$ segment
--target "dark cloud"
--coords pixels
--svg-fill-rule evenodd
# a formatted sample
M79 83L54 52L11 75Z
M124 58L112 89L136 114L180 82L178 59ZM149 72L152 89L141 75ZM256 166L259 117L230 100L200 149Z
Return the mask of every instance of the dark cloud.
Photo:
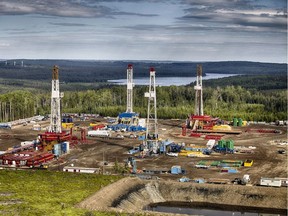
M185 9L185 15L178 18L184 22L192 22L201 23L213 27L217 28L222 25L226 26L237 25L245 27L255 27L259 29L263 28L263 31L267 31L267 27L268 28L276 30L283 31L287 30L287 9L283 1L282 8L279 8L280 4L279 3L274 5L272 3L268 4L267 1L249 0L205 0L201 1L191 0L183 0L182 3L188 5L188 9Z

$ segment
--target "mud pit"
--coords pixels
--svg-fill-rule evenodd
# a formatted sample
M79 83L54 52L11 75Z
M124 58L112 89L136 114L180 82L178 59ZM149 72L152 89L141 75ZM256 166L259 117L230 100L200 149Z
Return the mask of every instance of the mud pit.
M77 207L93 210L110 210L124 212L142 212L145 207L151 204L167 202L170 203L180 202L187 203L191 203L191 206L201 203L205 206L211 206L227 204L230 210L242 210L254 208L264 209L272 211L274 213L287 214L286 204L287 190L279 188L271 188L253 187L233 185L212 185L206 184L184 183L169 181L147 181L136 178L127 177L116 182L102 189L98 192L77 205Z
M256 190L256 193L271 193L271 203L261 200L245 199L243 194L237 198L243 204L259 206L264 205L276 207L280 203L274 202L274 198L281 194L281 198L287 205L287 197L282 194L288 188L271 188L257 187L261 177L283 177L287 178L287 154L279 154L278 149L287 149L287 145L279 145L279 143L287 142L287 128L268 125L251 125L247 127L236 128L242 130L242 134L238 135L226 135L222 138L226 140L230 139L234 140L235 146L251 146L256 147L253 154L236 153L234 154L223 154L213 153L208 157L195 158L181 157L171 157L164 155L160 155L156 157L141 158L136 158L137 166L137 170L170 170L173 165L179 165L186 170L185 176L191 178L222 178L232 180L236 178L241 178L245 173L250 175L252 187L248 187L233 185L211 185L205 184L207 188L214 187L223 188L226 194L230 196L231 200L224 195L218 201L223 203L232 201L233 193L245 194L247 190ZM75 146L69 154L61 156L59 160L51 162L48 169L61 171L63 167L72 165L82 167L98 167L103 168L105 174L112 173L115 161L123 165L130 155L127 154L128 150L135 146L142 144L140 140L127 138L120 140L97 138L88 138L88 144L80 144ZM176 182L183 175L174 175L168 174L157 174L161 183L152 183L150 188L161 187L161 196L156 198L150 198L143 204L143 199L153 192L147 192L147 181L142 181L138 179L132 179L138 185L136 189L143 193L137 201L142 204L137 206L134 200L131 208L128 206L131 201L120 201L117 198L134 196L138 197L139 192L133 195L125 195L129 188L123 187L129 183L122 184L121 188L126 188L124 193L114 194L115 189L107 189L106 197L111 197L109 201L119 201L119 205L111 204L102 204L108 208L114 205L118 209L129 209L137 211L144 205L151 203L173 200L178 199L176 196L167 197L163 191L163 186L172 187L168 185L177 184L174 186L180 190L187 183L180 183ZM173 140L176 143L185 143L186 147L192 144L205 146L207 142L204 138L186 137L181 137L181 126L184 120L159 120L159 130L160 138ZM0 151L6 150L9 147L19 145L21 141L36 139L39 131L31 131L31 125L24 126L20 125L15 127L11 130L0 129ZM194 166L201 160L242 160L251 159L255 161L252 167L242 167L238 168L238 173L229 174L220 172L219 168L203 169L198 169ZM186 186L191 193L187 193L185 197L180 197L178 201L186 201L190 199L194 202L215 202L213 196L206 197L201 195L197 198L192 195L195 191L192 190L197 187L194 183L193 186ZM271 129L280 130L282 133L270 133L244 132L250 129ZM44 127L48 127L49 121L44 122L38 122ZM80 126L88 126L90 122L79 122ZM73 131L73 134L80 137L80 131ZM86 206L89 208L95 208L88 204L86 199ZM168 190L166 194L172 194ZM283 202L279 208L283 208ZM132 209L135 205L138 209ZM95 203L92 199L90 203ZM233 190L229 190L231 186Z

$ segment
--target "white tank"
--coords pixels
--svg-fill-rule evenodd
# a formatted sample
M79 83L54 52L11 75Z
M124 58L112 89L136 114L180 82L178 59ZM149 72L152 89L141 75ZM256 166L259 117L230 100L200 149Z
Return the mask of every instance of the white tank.
M144 127L146 127L146 118L140 118L139 121L139 126Z
M88 136L93 136L106 137L110 137L111 135L109 131L107 130L90 130L92 131L88 131Z

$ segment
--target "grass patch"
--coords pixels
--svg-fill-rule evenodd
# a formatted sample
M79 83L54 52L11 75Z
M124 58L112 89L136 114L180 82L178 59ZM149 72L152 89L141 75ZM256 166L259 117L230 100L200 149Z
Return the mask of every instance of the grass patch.
M24 216L29 215L40 216L51 215L55 216L60 215L84 215L96 215L115 215L115 213L96 212L83 209L78 209L73 206L78 203L101 188L118 180L122 177L118 176L112 176L88 174L70 173L46 171L36 170L38 171L22 171L0 170L0 194L10 194L7 196L1 196L1 201L7 201L7 203L12 200L22 201L18 203L6 205L0 205L0 215L19 215Z

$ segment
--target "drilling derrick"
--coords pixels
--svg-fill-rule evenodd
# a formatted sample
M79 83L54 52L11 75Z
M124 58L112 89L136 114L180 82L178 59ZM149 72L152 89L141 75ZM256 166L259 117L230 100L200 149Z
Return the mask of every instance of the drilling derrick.
M58 66L55 65L53 68L52 77L52 84L51 103L51 112L50 123L49 132L57 133L61 133L62 131L61 126L61 122L60 103L61 98L60 96L59 85Z
M133 68L132 64L128 64L127 71L127 107L126 112L120 113L118 116L117 120L118 124L114 125L112 125L109 127L113 130L120 130L125 131L127 130L134 131L136 130L136 126L138 126L139 122L139 114L134 112L133 111L133 89L134 85L133 80Z
M133 111L133 68L131 64L129 64L127 70L127 106L126 113L132 113Z
M148 107L146 125L146 144L145 148L149 150L153 150L154 153L157 153L158 149L158 132L157 113L156 94L155 76L155 72L154 68L150 68L150 79L149 92L146 92L144 96L148 98Z
M194 86L195 94L195 106L194 115L202 116L204 115L203 110L203 100L202 83L202 65L197 65L197 73L196 86Z
M51 108L50 125L48 130L44 133L38 134L39 136L39 140L42 146L43 150L45 150L50 151L54 149L54 145L65 141L71 140L72 130L69 132L62 131L61 124L61 120L60 101L64 94L59 92L59 81L58 66L54 66L53 68L52 77L52 82L51 103Z

